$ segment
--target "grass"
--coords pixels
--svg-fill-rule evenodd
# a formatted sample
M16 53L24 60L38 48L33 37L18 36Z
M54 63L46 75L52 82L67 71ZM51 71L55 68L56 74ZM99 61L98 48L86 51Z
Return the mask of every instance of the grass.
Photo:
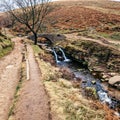
M116 48L120 50L120 44L115 44L117 45L114 44Z
M81 120L79 119L93 120L94 118L94 116L96 116L96 120L103 120L104 118L104 112L101 110L96 111L91 108L90 106L91 102L82 97L81 93L79 88L74 88L71 82L67 80L57 76L61 73L57 72L58 75L55 77L53 78L56 80L49 79L49 81L45 79L44 78L49 78L50 73L49 72L50 70L53 75L54 75L54 72L56 72L56 68L53 68L53 67L48 64L50 63L44 63L44 61L41 61L39 62L42 74L43 75L44 84L50 97L51 105L51 109L52 113L54 113L58 119L63 120ZM47 71L46 69L47 66ZM57 82L54 82L55 81Z
M111 33L110 38L116 40L120 40L120 33L118 32L112 34Z
M120 33L118 32L114 32L110 34L106 33L99 33L100 35L106 38L114 40L120 40Z
M109 14L110 12L115 14L118 15L120 14L120 11L118 10L109 9L108 7L108 9L103 7L104 8L97 6L85 6L88 8L94 9L99 11L105 13ZM105 3L104 2L104 4L105 4ZM96 4L95 3L95 5L96 5Z
M14 43L10 41L12 40L9 39L5 37L7 36L1 35L0 38L0 58L6 55L11 52L14 46Z
M99 35L105 37L105 38L109 38L110 37L108 33L99 33Z
M96 111L94 110L89 106L90 102L84 98L82 96L79 89L73 87L71 82L67 80L60 77L60 78L58 77L60 73L57 70L57 68L55 68L48 63L44 63L44 61L41 61L39 62L41 70L43 76L44 84L50 97L51 105L51 109L52 113L54 113L58 119L63 120L75 120L86 119L92 120L94 119L94 115L96 115L96 120L103 120L104 116L104 112L101 110ZM58 75L55 77L54 75L54 79L56 80L53 81L53 79L50 79L52 77L48 77L52 74L53 76L56 71ZM45 78L49 78L49 81L48 82L48 79ZM51 70L51 74L50 72ZM55 81L57 82L53 82Z
M38 53L42 52L40 48L39 50L39 46L35 45L32 45L34 52L34 53L38 54Z
M0 58L8 54L9 52L10 54L10 50L11 52L13 48L9 47L6 48L2 50L0 50Z
M14 114L14 112L16 105L17 102L20 94L19 93L20 89L22 86L23 80L27 79L26 78L26 70L25 65L26 65L24 61L21 66L20 79L17 86L14 94L14 98L12 106L10 108L8 115L8 120L14 120L12 118Z
M97 32L93 33L95 32L91 33L91 32L86 30L85 32L85 30L83 31L78 32L78 36L85 36L85 37L99 40L105 38L116 40L120 40L120 33L118 32L107 33L105 32Z
M76 29L72 29L68 28L70 29L62 29L58 31L58 34L71 34L77 32L78 32L80 31Z

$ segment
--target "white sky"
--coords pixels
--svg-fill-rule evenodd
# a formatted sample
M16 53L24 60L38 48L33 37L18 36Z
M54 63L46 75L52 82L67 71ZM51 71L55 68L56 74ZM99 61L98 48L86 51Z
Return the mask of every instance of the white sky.
M109 0L112 1L120 2L120 0ZM0 2L1 4L4 0L0 0ZM61 1L59 0L50 0L53 1ZM0 12L2 10L1 6L0 8ZM7 1L12 1L10 0L5 0Z
M114 1L118 1L119 3L120 0L111 0Z

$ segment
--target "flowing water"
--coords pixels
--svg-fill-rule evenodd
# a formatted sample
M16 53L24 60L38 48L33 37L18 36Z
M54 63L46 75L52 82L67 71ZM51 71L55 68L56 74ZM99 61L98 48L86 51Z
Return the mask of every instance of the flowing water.
M61 49L63 48L57 47L56 47L52 49L55 57L56 63L59 63L63 61L65 62L69 62L71 60L67 58L63 50ZM57 53L58 52L60 53Z
M71 71L72 72L73 72L76 78L78 78L82 79L82 82L81 86L83 89L87 87L94 87L96 89L96 93L99 99L102 103L106 103L110 106L109 107L113 109L120 108L120 100L116 99L114 95L113 97L108 94L109 90L108 92L105 88L105 84L104 86L99 79L95 78L90 74L89 70L88 70L81 68L81 65L80 67L79 63L72 61L66 57L65 53L64 52L61 48L57 47L57 51L56 49L53 49L53 51L57 65L61 67L66 67L70 69ZM61 58L59 61L59 57ZM61 54L59 53L60 51L61 53ZM117 114L120 115L120 113Z
M67 58L63 50L61 49L63 48L59 48L59 49L62 53L64 60L64 62L69 62L71 60Z
M57 53L56 53L54 48L53 47L53 51L55 58L56 63L60 63L60 60L59 62L58 57Z

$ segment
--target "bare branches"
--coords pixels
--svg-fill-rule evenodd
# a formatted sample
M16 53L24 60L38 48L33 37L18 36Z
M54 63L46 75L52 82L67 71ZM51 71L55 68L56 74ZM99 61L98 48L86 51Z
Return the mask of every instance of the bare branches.
M3 3L4 7L8 13L12 16L19 22L27 26L27 27L33 34L37 34L40 29L46 15L47 15L49 8L48 10L49 6L49 0L10 0L9 2L5 0L4 1ZM37 40L35 40L35 45L37 42Z

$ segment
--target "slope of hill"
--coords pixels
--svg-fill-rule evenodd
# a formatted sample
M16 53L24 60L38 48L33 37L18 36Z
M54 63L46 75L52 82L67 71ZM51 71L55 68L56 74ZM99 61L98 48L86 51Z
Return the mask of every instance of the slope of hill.
M109 2L105 0L99 1L94 0L90 1L89 0L83 1L84 0L81 0L77 1L58 1L55 3L56 7L49 15L51 25L55 28L68 29L81 29L92 28L98 31L110 31L115 28L120 26L120 3L116 4L118 3L113 2ZM119 14L116 14L117 13Z
M120 2L115 2L108 0L77 0L67 1L69 0L64 1L60 0L62 1L56 1L52 3L52 12L49 13L45 21L42 26L43 26L43 32L54 32L65 33L71 31L76 31L78 32L82 30L93 31L101 33L105 36L109 36L112 38L116 38L118 39L120 35L118 32L120 31ZM14 27L13 30L16 34L16 32L20 34L27 34L31 32L24 26L17 23Z

